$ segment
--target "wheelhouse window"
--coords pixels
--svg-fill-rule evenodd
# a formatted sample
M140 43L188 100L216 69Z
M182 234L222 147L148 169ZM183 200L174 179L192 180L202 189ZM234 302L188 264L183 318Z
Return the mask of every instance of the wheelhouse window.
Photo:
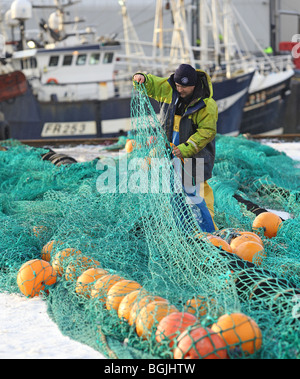
M111 52L107 52L107 54L106 52L103 59L103 63L106 64L112 63L113 59L113 55L115 55Z
M37 68L37 61L35 57L29 57L31 58L26 58L21 61L21 68L24 69L32 69Z
M98 65L100 61L100 53L92 53L90 57L89 64L92 65Z
M59 56L51 56L49 62L49 67L51 67L58 66L59 60Z
M71 66L72 64L73 59L73 55L65 55L64 58L63 62L63 66Z
M78 55L76 63L76 65L84 65L86 64L87 56L86 54L82 54Z

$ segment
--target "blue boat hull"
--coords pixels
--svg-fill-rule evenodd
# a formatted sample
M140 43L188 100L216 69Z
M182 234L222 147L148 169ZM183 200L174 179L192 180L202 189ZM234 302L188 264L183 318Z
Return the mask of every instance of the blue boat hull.
M291 81L291 77L290 79L270 87L266 90L258 91L253 93L247 98L241 122L240 133L259 134L270 134L275 132L279 132L285 129L285 117L287 102L290 93Z
M225 134L236 135L240 133L240 126L243 115L243 108L248 97L248 90L253 78L253 72L236 78L230 79L225 82L216 83L213 85L214 93L214 99L218 102L219 116L217 128L219 134Z
M11 138L22 140L73 138L83 139L113 137L117 136L125 132L122 125L119 121L130 120L130 98L117 98L100 101L60 102L55 101L51 102L38 102L29 87L27 92L23 95L10 100L0 103L0 109L9 125ZM214 84L214 98L218 102L219 110L218 133L223 134L238 134L242 117L243 108L247 98L247 92L252 79L253 74L249 74ZM75 126L70 124L69 130L61 130L67 128L69 123L77 123L78 125L92 121L97 124L93 134L89 134L85 133L82 135L75 130ZM51 137L42 135L46 123L50 123L54 133ZM159 110L158 104L154 101L151 101L153 106L158 113ZM111 130L103 125L108 122L113 126Z

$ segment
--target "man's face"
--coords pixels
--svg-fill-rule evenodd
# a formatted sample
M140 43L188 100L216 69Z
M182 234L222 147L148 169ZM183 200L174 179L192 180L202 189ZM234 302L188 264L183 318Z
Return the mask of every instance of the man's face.
M175 83L176 84L176 88L181 98L185 98L191 95L192 95L193 92L195 88L195 86L183 86L179 84Z

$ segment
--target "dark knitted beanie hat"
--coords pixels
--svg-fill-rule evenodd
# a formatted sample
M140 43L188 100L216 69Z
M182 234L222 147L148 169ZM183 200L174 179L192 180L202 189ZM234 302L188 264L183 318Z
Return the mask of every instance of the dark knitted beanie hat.
M181 85L184 86L195 86L197 81L197 73L195 69L191 66L187 64L181 64L176 70L174 75L174 79L176 83Z

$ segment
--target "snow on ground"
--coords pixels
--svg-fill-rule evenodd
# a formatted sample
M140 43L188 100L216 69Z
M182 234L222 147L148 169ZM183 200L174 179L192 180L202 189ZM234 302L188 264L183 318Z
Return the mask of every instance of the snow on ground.
M103 146L92 146L80 145L75 147L71 146L57 147L53 147L53 150L58 153L67 155L75 159L79 162L89 161L96 158L100 156L112 155L116 156L119 154L125 154L125 149L118 152L116 151L112 152L104 149ZM300 142L287 142L279 140L270 139L262 139L261 143L269 146L281 152L285 152L288 156L295 160L300 162Z
M278 141L270 140L272 141L265 140L263 140L260 142L271 147L281 152L285 152L289 157L299 162L299 166L298 164L297 167L300 167L300 142L288 142Z
M87 346L72 340L68 337L62 335L55 323L47 316L46 305L40 298L28 299L20 295L0 294L0 359L106 359L103 355L97 352L93 349ZM74 148L69 147L59 148L52 148L58 153L66 154L76 159L80 162L94 159L100 155L107 154L98 146L82 146ZM285 153L293 159L299 162L300 168L300 143L292 142L277 142L265 140L261 142Z
M47 315L45 302L38 298L28 299L26 297L19 295L0 294L0 359L104 359L102 355L93 349L87 346L70 339L69 337L63 336L53 321Z

